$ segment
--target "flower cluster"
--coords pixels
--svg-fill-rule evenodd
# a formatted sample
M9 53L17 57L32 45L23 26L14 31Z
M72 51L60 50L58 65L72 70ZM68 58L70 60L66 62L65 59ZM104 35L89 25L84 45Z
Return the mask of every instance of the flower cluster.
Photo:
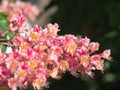
M21 11L28 20L34 21L36 19L36 15L37 17L39 13L40 12L38 8L34 5L33 5L29 2L24 2L19 0L15 0L15 2L10 2L10 0L2 0L0 7L0 12L3 12L7 14L11 12L12 11L18 12Z
M47 80L50 77L54 78L59 79L61 75L67 71L69 71L72 75L77 76L81 73L82 75L86 74L90 76L92 76L92 71L97 69L103 71L104 69L104 60L106 59L110 60L110 50L106 50L99 54L95 54L94 52L99 50L99 43L97 42L90 42L90 39L86 37L85 38L79 37L73 36L75 35L68 34L61 36L56 33L60 30L58 24L49 24L47 25L43 28L36 25L32 28L27 27L24 16L23 17L22 13L17 14L15 13L11 13L8 17L9 27L9 31L15 33L14 37L10 40L9 39L10 46L9 43L5 53L2 53L1 47L0 50L0 82L3 83L8 83L8 86L13 89L19 86L25 88L29 85L33 85L34 89L39 89L48 85Z

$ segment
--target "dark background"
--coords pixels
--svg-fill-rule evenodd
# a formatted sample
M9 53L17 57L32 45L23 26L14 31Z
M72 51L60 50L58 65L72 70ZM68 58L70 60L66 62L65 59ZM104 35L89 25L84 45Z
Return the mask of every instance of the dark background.
M104 73L98 72L100 71L95 71L95 75L94 78L91 78L87 76L82 76L79 78L74 77L71 75L67 73L64 74L62 79L58 80L49 79L50 83L50 84L49 88L45 88L44 90L120 90L120 0L51 0L51 1L45 8L44 12L48 10L50 8L54 6L54 5L58 7L57 11L49 17L49 22L54 24L55 22L59 24L61 31L58 33L63 35L66 34L72 34L86 36L92 40L90 41L96 41L100 43L100 52L104 50L105 49L111 49L112 53L113 60L110 62L111 61L106 61L105 64L105 69ZM26 1L31 1L35 4L36 4L40 1L38 0L23 0ZM41 14L44 15L44 13L42 13L37 17L39 18Z

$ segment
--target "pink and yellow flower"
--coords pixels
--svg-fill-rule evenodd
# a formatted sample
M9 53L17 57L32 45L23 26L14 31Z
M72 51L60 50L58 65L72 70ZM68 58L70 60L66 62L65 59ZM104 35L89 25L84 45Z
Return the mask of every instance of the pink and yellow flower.
M18 86L25 88L26 88L28 84L29 84L33 85L34 89L39 89L44 87L47 86L47 79L50 77L54 78L59 79L61 74L67 71L69 71L72 75L77 76L81 73L82 75L86 74L90 76L94 75L92 74L93 70L99 70L104 71L104 63L105 59L111 60L110 54L111 54L110 50L106 50L99 54L95 54L95 52L99 50L99 43L95 42L90 42L90 39L86 37L84 38L79 38L75 36L70 34L61 36L56 33L59 31L58 24L50 24L46 25L43 29L39 27L36 25L32 28L27 27L26 24L24 17L21 13L11 12L13 13L8 16L9 26L9 31L13 32L15 34L11 41L12 42L11 51L10 53L2 53L0 47L0 77L1 83L2 83L6 82L11 89L12 87L12 90L16 89Z

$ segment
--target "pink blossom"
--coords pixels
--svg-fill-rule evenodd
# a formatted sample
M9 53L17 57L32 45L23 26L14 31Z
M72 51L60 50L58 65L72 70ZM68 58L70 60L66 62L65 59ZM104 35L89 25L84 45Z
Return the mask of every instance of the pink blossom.
M59 69L60 67L61 72L63 72L63 73L69 69L69 65L67 61L63 60L60 62L60 64Z
M84 38L80 38L79 41L79 45L82 46L88 46L90 42L90 39L86 37Z
M60 30L58 29L59 27L57 23L53 24L55 25L49 24L47 24L46 27L48 30L49 35L56 36L58 31Z
M111 60L111 56L110 58L111 51L109 50L105 50L101 55L102 57L106 59Z
M81 56L80 60L82 65L85 67L88 67L89 63L90 63L89 56Z
M14 4L13 2L9 2L9 0L2 0L2 3L0 7L1 12L7 13L7 14L11 12L12 11L18 12L21 11L28 20L34 21L39 14L40 12L36 6L31 4L30 2L24 2L19 0L15 0Z
M89 45L91 53L97 51L99 48L99 43L95 42L91 42Z
M111 54L110 50L106 50L99 54L94 53L99 49L99 43L95 42L90 42L90 39L86 37L84 38L79 38L74 35L68 34L61 36L56 33L60 30L58 24L49 24L45 26L45 28L38 27L38 25L36 25L32 28L27 27L26 24L24 16L20 13L12 12L12 14L9 14L8 18L9 26L9 30L15 34L11 41L12 42L11 51L10 53L2 53L1 48L0 49L0 77L1 83L7 83L9 87L13 90L17 88L19 86L25 88L30 84L31 85L36 89L40 89L47 86L47 79L50 77L57 79L60 79L61 75L67 71L69 71L72 75L77 76L80 74L84 75L85 74L91 76L93 76L93 70L99 70L104 71L104 63L105 59L111 60L110 55Z

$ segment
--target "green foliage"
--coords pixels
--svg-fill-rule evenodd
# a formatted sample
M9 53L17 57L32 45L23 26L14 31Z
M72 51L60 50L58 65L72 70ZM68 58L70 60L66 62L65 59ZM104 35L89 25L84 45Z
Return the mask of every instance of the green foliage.
M6 40L10 40L14 37L15 33L11 32L7 32L4 37Z
M0 45L2 48L2 52L4 53L6 51L7 45L6 46L7 41L12 39L14 35L14 33L9 31L8 30L9 23L8 23L7 19L7 15L3 13L0 13L0 30L4 31L2 32L6 34L4 36L0 36Z
M4 31L8 30L8 24L7 19L7 15L3 13L0 13L0 30ZM4 53L6 50L7 46L1 43L3 42L0 42L0 43L1 48L2 46L2 52ZM2 39L3 41L4 37L0 37L0 39Z
M8 31L8 24L7 19L7 15L3 13L0 13L0 30L6 31L7 29Z
M1 13L0 14L0 20L7 20L7 14Z
M105 34L105 38L113 38L117 36L118 34L118 32L117 31L113 31L111 32L107 32L109 33Z
M5 52L7 48L7 46L1 43L0 44L1 48L2 46L2 53L6 53Z

